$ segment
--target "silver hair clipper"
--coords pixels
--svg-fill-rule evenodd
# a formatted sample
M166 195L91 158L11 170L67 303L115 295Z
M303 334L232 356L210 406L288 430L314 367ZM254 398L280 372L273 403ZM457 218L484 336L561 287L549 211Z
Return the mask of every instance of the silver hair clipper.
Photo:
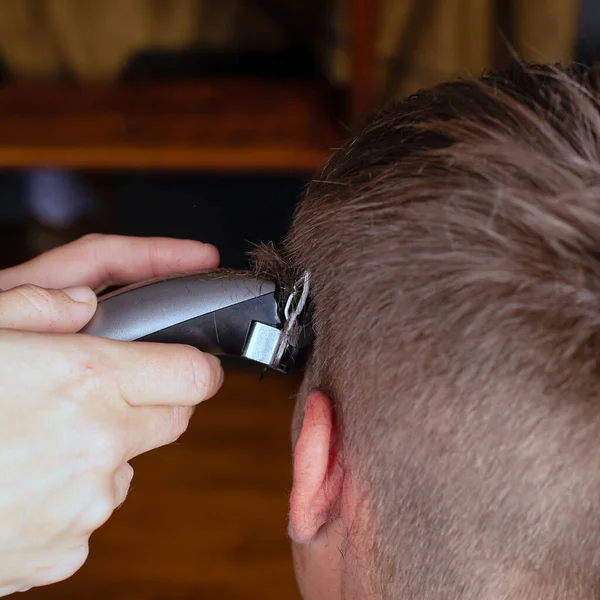
M309 288L310 278L307 272L292 290L285 291L271 281L258 279L247 272L218 270L147 281L116 290L99 298L97 313L81 333L124 341L137 341L188 344L210 354L237 356L282 372L288 372L297 362L301 351L309 347L312 341L312 330L310 326Z

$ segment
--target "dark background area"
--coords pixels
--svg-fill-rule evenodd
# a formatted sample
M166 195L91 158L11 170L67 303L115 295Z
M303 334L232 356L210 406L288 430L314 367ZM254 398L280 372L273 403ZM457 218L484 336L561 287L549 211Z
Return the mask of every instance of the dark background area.
M224 266L238 268L248 267L247 255L255 243L263 241L279 242L289 227L295 206L311 176L311 172L279 173L214 173L144 170L124 171L52 171L70 181L72 195L86 198L65 203L60 201L61 187L53 191L52 185L36 192L37 200L31 201L30 169L20 170L0 170L0 267L20 262L50 247L67 242L90 231L144 236L157 235L197 239L212 243L220 249ZM272 80L293 80L320 81L324 77L312 52L297 34L289 50L276 53L263 52L227 53L186 50L179 52L144 51L133 57L122 72L121 81L193 81L205 78L268 78ZM578 33L573 57L576 61L591 64L600 59L600 5L594 0L580 2ZM334 90L331 96L333 115L342 126L347 114L341 92ZM32 206L43 202L49 205L56 201L56 212L63 216L49 220ZM0 82L11 79L7 69L0 64ZM512 42L507 26L503 44ZM504 21L512 12L504 10ZM41 165L36 171L45 171Z
M50 247L67 242L89 232L114 233L139 236L165 236L196 239L211 243L220 249L223 267L247 268L248 253L256 243L267 241L279 242L289 227L295 204L302 194L310 173L231 173L222 174L133 170L121 172L50 170L41 167L34 170L0 171L0 266L7 266L28 258ZM318 79L320 75L309 53L296 50L283 56L262 53L220 55L185 52L178 54L144 53L134 58L124 71L123 80L193 80L205 77L222 77L292 79ZM47 186L33 185L31 180L40 172Z
M77 173L60 174L76 181L86 197L93 199L95 205L85 211L69 227L52 227L39 222L27 204L29 173L25 172L0 173L0 190L4 205L2 226L5 232L0 243L3 266L32 255L35 242L31 236L53 233L52 241L67 241L87 232L114 233L137 236L161 236L196 239L214 244L221 252L223 266L245 269L248 265L247 255L254 245L262 241L280 241L289 227L295 204L303 192L306 180L297 176L232 175L225 176L167 173L125 173L93 176L94 185L88 183L85 174Z

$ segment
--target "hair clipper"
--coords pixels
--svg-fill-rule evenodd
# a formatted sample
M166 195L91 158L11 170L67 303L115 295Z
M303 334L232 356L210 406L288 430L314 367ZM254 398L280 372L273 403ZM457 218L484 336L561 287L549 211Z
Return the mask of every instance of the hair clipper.
M99 298L96 314L81 332L117 340L188 344L210 354L241 357L281 372L289 372L312 341L309 313L309 276L307 272L293 290L285 291L272 281L254 278L249 272L217 270L152 280L121 288Z

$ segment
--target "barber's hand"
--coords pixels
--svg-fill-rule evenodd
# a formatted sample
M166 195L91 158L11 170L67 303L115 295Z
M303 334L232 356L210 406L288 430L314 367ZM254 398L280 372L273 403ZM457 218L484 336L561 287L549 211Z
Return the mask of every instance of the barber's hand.
M176 440L185 430L195 405L214 394L222 382L222 371L218 359L186 346L117 342L80 334L37 333L0 329L0 595L62 580L75 572L86 560L89 537L125 499L133 473L128 461L135 456ZM3 314L10 314L10 326L26 326L31 312L30 294L45 298L32 304L47 306L55 330L77 329L93 311L88 305L77 306L62 293L26 288L27 292L17 291L0 294L0 305L4 306ZM14 303L7 307L6 296L12 295ZM37 324L43 329L41 312ZM21 315L18 309L19 301L24 310Z
M142 241L117 238L90 238L59 249L14 269L0 273L0 287L14 289L0 294L0 596L61 580L73 574L86 560L89 537L125 499L133 473L128 461L135 456L176 440L185 430L195 405L214 394L220 386L223 374L218 360L186 346L118 342L75 333L89 321L96 308L96 297L88 287L70 286L118 284L157 275L216 266L216 251L196 247L196 256L179 261L164 248L173 248L171 240L152 241L159 254L131 248ZM91 255L81 262L79 253L68 257L71 248L88 249L99 243L107 252L94 261ZM128 268L119 267L116 255L107 251L114 244L132 259ZM23 282L66 288L61 291L43 289ZM196 243L180 242L191 251ZM55 268L54 276L45 270Z
M219 261L219 253L213 246L194 241L163 238L138 238L112 235L90 234L74 242L49 251L21 265L0 271L0 290L6 290L24 284L32 284L45 288L67 288L75 286L87 286L99 292L108 286L123 285L170 274L217 268Z

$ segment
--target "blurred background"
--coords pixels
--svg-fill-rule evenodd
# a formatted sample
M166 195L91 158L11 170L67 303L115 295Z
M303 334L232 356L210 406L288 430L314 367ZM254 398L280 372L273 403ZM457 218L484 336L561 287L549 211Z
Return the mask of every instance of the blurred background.
M600 4L592 0L3 0L0 8L0 269L92 231L201 239L219 246L225 267L247 267L247 252L259 241L280 241L306 184L363 112L445 79L480 74L486 69L500 67L517 58L537 62L593 62L600 57ZM255 369L234 368L218 398L201 406L181 442L133 461L137 473L129 500L92 539L90 560L70 581L26 593L33 598L194 599L298 599L285 531L290 475L289 421L299 375L260 377Z

